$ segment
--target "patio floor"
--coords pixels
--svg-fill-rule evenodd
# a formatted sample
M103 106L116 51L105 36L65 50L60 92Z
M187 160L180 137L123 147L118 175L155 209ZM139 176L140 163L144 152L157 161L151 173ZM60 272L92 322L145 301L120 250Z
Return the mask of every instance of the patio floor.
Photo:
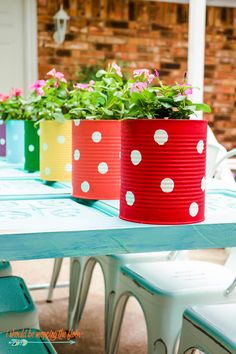
M76 353L85 354L103 354L103 332L104 328L103 324L104 298L104 288L103 277L100 268L96 266L93 277L85 310L79 328L81 335L79 342L75 345L64 344L54 345L59 354L72 354ZM131 298L128 305L122 330L119 354L146 354L146 331L144 319L141 309L137 302ZM59 288L55 290L53 303L49 304L45 302L47 291L45 290L32 291L31 294L38 308L39 312L41 328L47 331L54 330L65 329L66 325L66 321L68 298L68 288ZM23 277L28 285L39 283L47 283L50 279L53 262L52 260L40 260L38 261L22 261L12 262L14 274ZM205 250L203 251L192 251L189 256L193 259L201 259L223 264L226 258L227 254L224 250ZM69 259L65 259L63 265L62 271L60 275L59 282L68 281L69 269Z

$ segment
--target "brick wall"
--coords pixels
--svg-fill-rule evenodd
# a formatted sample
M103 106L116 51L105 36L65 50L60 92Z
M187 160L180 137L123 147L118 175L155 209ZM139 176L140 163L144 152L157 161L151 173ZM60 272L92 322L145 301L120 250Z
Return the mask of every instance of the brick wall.
M141 67L157 68L165 82L181 81L187 66L188 17L188 5L158 3L149 1L129 0L64 0L64 7L70 17L69 28L65 42L61 45L56 44L53 40L54 27L53 22L53 15L59 10L60 0L38 0L38 41L39 63L39 76L43 77L50 68L55 67L66 74L67 79L75 79L79 65L93 65L99 62L105 62L112 61L121 62L130 67ZM236 9L212 8L207 9L206 57L205 66L205 99L213 108L213 114L207 116L218 138L228 149L236 145L236 104L235 100L236 80Z

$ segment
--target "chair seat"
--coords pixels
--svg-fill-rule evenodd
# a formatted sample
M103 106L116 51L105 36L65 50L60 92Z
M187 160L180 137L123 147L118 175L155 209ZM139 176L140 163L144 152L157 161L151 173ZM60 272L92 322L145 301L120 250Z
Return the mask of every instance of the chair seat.
M0 332L4 332L16 328L39 328L37 311L29 292L22 278L14 276L10 276L6 277L0 277Z
M224 304L220 305L195 306L185 311L184 316L186 318L193 322L202 329L206 332L215 337L220 338L220 340L229 343L231 347L236 348L236 329L235 325L236 311L236 304Z
M203 290L207 288L208 292L211 288L213 290L222 289L223 292L232 282L235 276L234 272L223 266L211 263L199 261L181 261L177 262L156 262L128 265L121 268L122 273L131 278L136 282L138 282L153 293L160 294L160 293L171 296L183 296L183 295L204 293Z
M0 278L0 317L2 313L13 312L15 313L20 312L25 312L30 311L34 309L34 305L31 299L27 288L22 278L14 276L10 276L8 277L4 277Z
M40 331L36 329L23 329L15 331L14 336L15 337L11 337L11 332L5 333L0 333L0 353L9 354L56 354L55 350L49 341L45 338L40 338ZM24 337L16 337L17 332L24 334ZM30 333L30 337L28 334L26 333Z
M121 264L126 264L137 262L151 262L168 260L169 256L171 260L171 252L169 251L163 251L161 252L156 252L140 253L128 254L112 255L108 257L106 257L107 258L111 258L117 261ZM178 252L178 258L185 259L187 258L187 252L185 251L180 251L182 252ZM110 262L109 259L106 261ZM103 259L105 259L104 256Z

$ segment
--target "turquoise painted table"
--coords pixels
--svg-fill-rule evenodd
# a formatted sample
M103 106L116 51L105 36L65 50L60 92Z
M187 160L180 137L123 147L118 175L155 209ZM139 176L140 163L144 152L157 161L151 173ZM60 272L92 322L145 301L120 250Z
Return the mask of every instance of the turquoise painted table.
M17 199L53 198L57 198L70 197L71 193L71 189L70 187L60 183L53 183L47 184L38 179L32 180L28 180L24 178L6 180L4 179L0 180L0 201L12 199L14 200Z
M95 202L75 201L69 198L61 198L9 200L1 200L0 205L0 259L15 260L66 257L85 255L93 255L114 254L171 250L214 248L229 247L236 246L236 190L219 190L220 186L214 186L207 192L206 201L206 221L198 224L173 226L148 225L126 222L118 218L118 202L100 201Z
M0 159L0 181L4 179L12 180L19 179L24 179L29 180L27 179L33 180L31 179L39 178L39 172L34 172L30 173L23 170L23 165L21 164L11 164L5 161L5 159Z

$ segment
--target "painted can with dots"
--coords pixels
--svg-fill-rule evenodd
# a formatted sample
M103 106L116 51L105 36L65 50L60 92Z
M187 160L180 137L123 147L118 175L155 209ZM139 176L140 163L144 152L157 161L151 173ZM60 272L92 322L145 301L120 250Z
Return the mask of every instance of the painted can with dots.
M116 120L74 120L72 127L72 161L73 167L72 178L73 196L78 198L91 199L108 199L112 200L119 199L120 185L120 121Z
M23 167L24 161L24 121L22 120L8 120L6 123L6 142L7 140L6 149L6 158L7 162L22 165Z
M35 122L28 120L24 122L24 154L25 158L24 167L25 170L31 172L38 171L39 169L39 136L40 132L39 125L35 125Z
M72 155L72 121L67 120L61 123L53 120L48 120L40 122L40 176L42 180L49 181L71 181L72 165L71 157Z
M0 119L0 157L5 157L6 155L6 127L3 121L3 120Z
M153 120L141 119L139 120L126 120L121 122L121 183L120 206L120 218L134 222L154 224L187 224L200 222L204 220L205 206L205 185L206 151L207 122L198 120L179 120L159 119Z

